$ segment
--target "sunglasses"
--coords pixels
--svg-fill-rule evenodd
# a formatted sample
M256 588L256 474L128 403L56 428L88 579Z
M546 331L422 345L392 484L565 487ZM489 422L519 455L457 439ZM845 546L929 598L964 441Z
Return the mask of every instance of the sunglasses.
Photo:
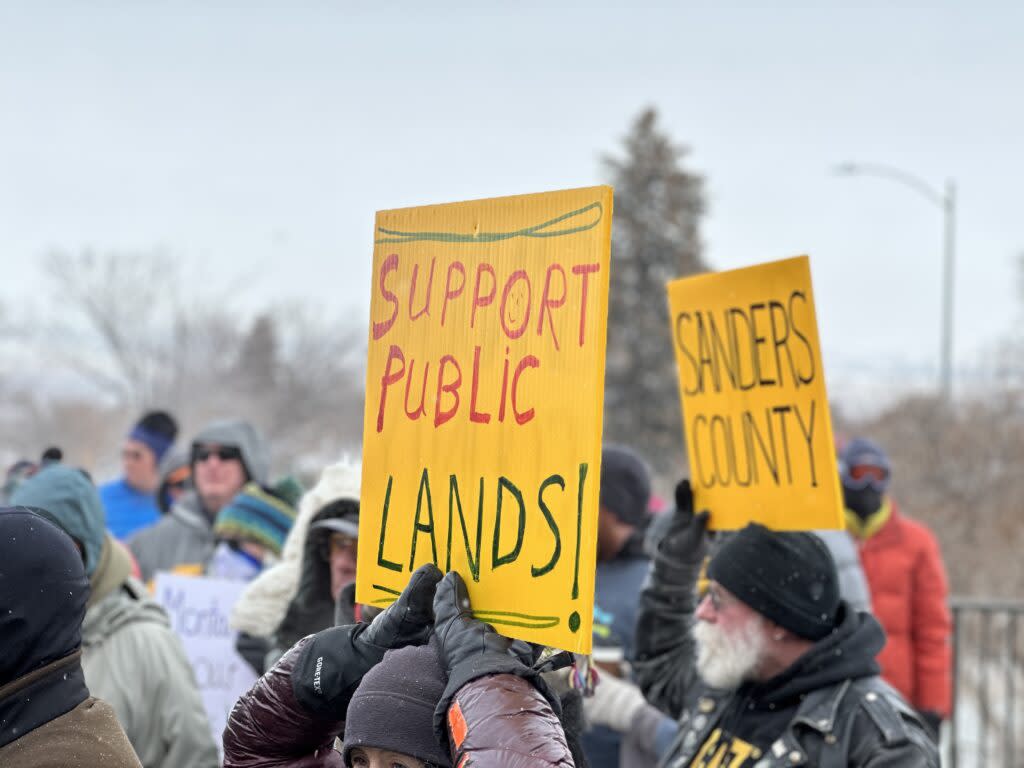
M870 486L877 490L882 490L888 479L889 473L885 468L874 465L858 464L847 468L844 474L844 484L851 489L860 490Z
M194 463L201 463L206 461L214 455L222 462L233 461L241 461L242 457L240 449L235 446L222 446L214 448L200 445L193 448L192 457Z

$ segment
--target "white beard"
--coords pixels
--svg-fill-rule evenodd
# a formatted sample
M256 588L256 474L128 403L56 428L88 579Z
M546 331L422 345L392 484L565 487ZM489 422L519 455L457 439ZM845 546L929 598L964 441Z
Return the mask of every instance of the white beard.
M703 680L711 687L724 690L732 690L751 678L762 658L767 644L767 637L761 617L753 616L746 624L729 634L723 631L719 625L697 620L692 631L697 644L697 670Z

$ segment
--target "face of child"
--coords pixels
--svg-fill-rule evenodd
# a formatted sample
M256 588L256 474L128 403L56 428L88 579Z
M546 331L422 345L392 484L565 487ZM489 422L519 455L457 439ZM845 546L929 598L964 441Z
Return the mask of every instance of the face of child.
M352 768L424 768L424 762L416 758L410 757L397 752L371 747L355 747L350 754L350 761Z

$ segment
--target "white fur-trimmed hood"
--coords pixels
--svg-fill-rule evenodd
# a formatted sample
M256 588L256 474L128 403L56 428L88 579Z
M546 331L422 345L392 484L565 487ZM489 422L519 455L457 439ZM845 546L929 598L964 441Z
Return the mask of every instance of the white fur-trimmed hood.
M295 522L288 534L284 544L281 561L263 572L247 586L232 611L229 623L232 628L256 636L271 636L284 617L290 602L297 592L302 565L301 560L311 520L327 504L340 499L360 500L361 462L344 460L325 468L314 488L305 494L300 502Z

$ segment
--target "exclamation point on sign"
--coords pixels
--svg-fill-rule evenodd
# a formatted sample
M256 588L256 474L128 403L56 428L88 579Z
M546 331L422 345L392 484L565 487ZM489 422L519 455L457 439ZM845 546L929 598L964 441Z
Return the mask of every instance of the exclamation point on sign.
M585 483L588 471L588 463L580 463L579 468L579 475L577 505L576 534L574 569L574 574L571 597L575 601L579 596L579 572L584 494ZM577 632L582 622L578 611L573 611L568 618L568 626L573 633Z

